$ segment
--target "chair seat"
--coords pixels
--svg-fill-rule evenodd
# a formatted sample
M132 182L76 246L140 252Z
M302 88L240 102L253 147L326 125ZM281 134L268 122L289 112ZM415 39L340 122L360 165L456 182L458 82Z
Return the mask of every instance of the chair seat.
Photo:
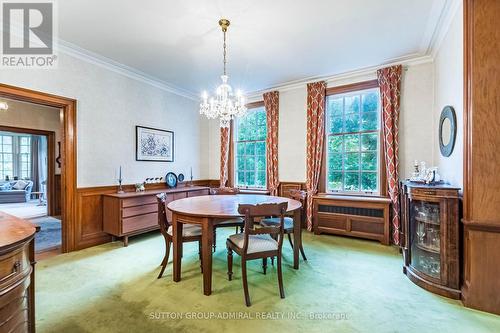
M274 226L279 225L280 221L280 218L265 218L261 220L260 224L263 226ZM293 230L293 218L289 217L284 217L284 230L291 229Z
M278 242L272 238L268 233L263 235L249 235L248 246L247 253L253 253L271 251L278 249ZM239 234L234 234L229 236L228 239L231 242L236 246L242 250L244 245L245 233L241 233Z
M222 227L227 226L242 225L244 224L244 220L241 218L235 218L234 219L222 220L218 220L216 225L215 223L215 227Z
M202 235L202 230L200 226L199 225L185 224L183 226L183 237L200 236ZM172 236L173 235L173 231L172 226L169 226L167 233Z

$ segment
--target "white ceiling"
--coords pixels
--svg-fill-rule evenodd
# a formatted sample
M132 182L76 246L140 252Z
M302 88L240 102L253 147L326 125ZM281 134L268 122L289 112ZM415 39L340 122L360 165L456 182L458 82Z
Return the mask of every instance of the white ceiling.
M222 69L222 34L218 26L219 17L231 19L231 25L228 32L228 69L231 86L250 92L301 79L330 75L381 64L406 57L427 54L447 0L220 0L150 0L146 1L120 0L65 0L58 2L59 20L59 38L86 50L133 68L154 78L198 95L202 90L216 88Z

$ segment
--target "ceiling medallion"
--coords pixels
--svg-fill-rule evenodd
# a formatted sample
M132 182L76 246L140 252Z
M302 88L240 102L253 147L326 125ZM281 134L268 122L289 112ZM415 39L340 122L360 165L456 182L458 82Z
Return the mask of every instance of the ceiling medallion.
M207 118L211 119L220 118L220 127L229 127L232 118L244 116L246 112L245 100L240 90L236 91L236 95L233 95L232 89L228 82L228 76L226 70L226 66L227 62L226 57L226 36L227 30L230 24L230 21L226 19L220 19L219 24L223 33L223 75L221 75L222 84L217 87L215 97L209 97L206 91L202 94L202 101L200 105L200 114L204 114Z

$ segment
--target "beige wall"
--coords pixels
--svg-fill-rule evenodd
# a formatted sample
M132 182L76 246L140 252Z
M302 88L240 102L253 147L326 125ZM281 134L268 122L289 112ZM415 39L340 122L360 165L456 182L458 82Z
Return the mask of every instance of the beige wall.
M400 169L402 177L410 177L412 169L414 159L424 160L429 164L433 164L433 150L435 146L433 132L433 65L431 61L425 63L406 66L402 88L400 134ZM306 85L290 89L286 88L280 91L279 165L279 175L280 181L293 181L304 182L306 178L306 114L307 94ZM211 144L209 152L209 164L215 166L210 172L210 177L215 179L219 177L220 142L218 136L218 127L216 122L211 122L209 137ZM344 76L328 80L328 87L339 86L352 83L375 79L377 74L373 71L349 76Z
M463 6L460 6L455 15L451 25L439 49L435 59L435 88L434 111L434 137L436 144L436 148L434 152L434 158L435 162L439 167L442 178L454 185L463 187L463 147L464 143L463 134L463 32ZM454 151L450 157L443 157L440 153L438 142L438 132L440 115L442 108L447 105L452 106L455 110L457 118L457 137Z
M77 187L99 186L116 184L115 177L117 168L122 164L125 183L141 182L147 177L156 177L163 176L169 171L184 173L188 178L192 166L195 179L208 177L207 169L202 167L201 161L203 142L200 136L203 130L198 112L198 102L161 89L149 84L128 77L93 63L61 53L58 59L58 68L49 70L33 69L2 69L0 82L77 99ZM175 151L174 162L135 162L135 125L140 125L175 131Z
M9 107L7 111L0 111L0 125L32 129L51 131L55 132L55 154L58 155L57 146L57 142L61 140L61 131L60 112L58 109L29 103L26 103L5 99L0 100L7 102ZM54 173L61 174L57 164L55 164L56 169Z

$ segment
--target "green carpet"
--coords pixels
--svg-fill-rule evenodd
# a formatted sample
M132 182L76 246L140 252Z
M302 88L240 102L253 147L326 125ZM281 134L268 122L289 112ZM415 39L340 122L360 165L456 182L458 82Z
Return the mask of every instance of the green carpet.
M164 250L163 238L156 233L131 238L129 247L124 248L120 242L112 243L43 260L37 264L36 299L37 332L66 333L93 332L335 332L500 332L500 317L465 308L458 302L429 293L410 282L402 273L402 259L397 250L374 242L326 235L316 236L304 233L305 250L309 260L301 263L300 271L292 268L292 253L288 243L284 243L284 281L286 298L280 300L275 267L269 267L267 275L262 275L261 260L251 262L249 268L249 287L252 304L248 309L244 304L239 256L235 255L233 281L227 281L225 238L233 229L218 231L218 247L214 257L213 294L209 297L202 295L202 275L200 274L196 243L185 245L181 283L172 282L172 258L162 279L156 280Z

